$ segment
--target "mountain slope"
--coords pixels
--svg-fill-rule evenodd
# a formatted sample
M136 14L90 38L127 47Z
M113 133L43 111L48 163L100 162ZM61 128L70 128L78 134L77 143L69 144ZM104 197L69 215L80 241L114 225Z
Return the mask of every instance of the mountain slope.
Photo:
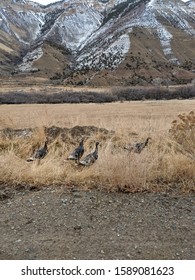
M179 0L110 0L105 1L85 0L80 1L72 0L65 0L46 6L23 0L3 0L0 6L0 64L1 74L8 75L12 70L12 73L41 76L53 79L60 79L67 84L92 84L96 85L107 84L146 84L156 81L162 81L168 83L182 83L188 82L195 78L195 57L194 53L195 37L195 13L194 0L186 3Z

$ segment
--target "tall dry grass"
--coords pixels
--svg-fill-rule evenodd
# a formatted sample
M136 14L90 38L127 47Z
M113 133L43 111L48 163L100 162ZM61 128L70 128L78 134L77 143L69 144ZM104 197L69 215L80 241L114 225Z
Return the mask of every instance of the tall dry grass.
M179 114L178 116L178 120L174 120L172 123L172 126L170 130L172 137L178 144L180 146L180 150L192 157L195 161L195 115L194 111L189 112L191 113L185 114L187 113Z
M124 117L118 116L117 121L109 119L108 123L103 119L96 123L97 126L104 125L108 127L116 128L115 133L109 133L106 135L98 131L85 139L85 151L87 153L93 150L95 141L100 141L99 158L95 164L88 168L78 166L73 162L65 160L71 150L74 148L79 140L68 134L65 141L60 135L54 139L50 136L49 147L49 153L44 159L39 162L27 163L26 160L33 152L37 148L42 144L47 136L44 127L37 127L33 132L23 136L19 135L8 135L2 132L0 138L0 184L23 185L74 185L79 186L85 189L94 188L106 189L110 191L126 191L130 192L147 191L153 191L151 192L179 189L184 192L190 192L195 190L195 164L194 153L195 149L194 144L195 129L194 112L190 112L189 114L179 115L177 122L170 123L170 131L164 129L164 123L162 117L162 127L158 128L161 133L155 134L156 120L149 116L145 122L142 119L129 129L128 120L126 122ZM142 140L149 136L152 138L152 142L143 150L141 154L131 153L123 149L124 145L130 143ZM145 127L147 121L147 129L146 131Z

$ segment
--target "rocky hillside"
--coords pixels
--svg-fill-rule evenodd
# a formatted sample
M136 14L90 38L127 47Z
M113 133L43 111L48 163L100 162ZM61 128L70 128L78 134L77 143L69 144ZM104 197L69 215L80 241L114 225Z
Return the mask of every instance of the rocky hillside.
M67 84L86 85L145 85L153 83L176 84L191 82L195 77L195 1L185 2L178 0L64 0L45 6L27 0L2 0L0 4L0 72L1 76L13 75L17 77L29 75L48 78L53 81L57 80Z

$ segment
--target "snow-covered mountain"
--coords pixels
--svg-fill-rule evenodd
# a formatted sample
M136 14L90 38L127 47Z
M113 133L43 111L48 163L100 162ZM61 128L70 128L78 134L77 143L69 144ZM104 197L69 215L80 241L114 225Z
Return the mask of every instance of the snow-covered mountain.
M147 83L159 77L174 80L173 75L178 79L181 75L184 80L194 78L195 58L195 1L185 2L178 0L64 0L45 6L26 0L2 0L0 4L0 66L1 74L16 73L30 73L34 75L44 75L54 79L60 78L72 83L80 81L84 83L92 83L98 79L107 77L108 81L117 81L116 84L123 82L127 84L129 80L140 80Z

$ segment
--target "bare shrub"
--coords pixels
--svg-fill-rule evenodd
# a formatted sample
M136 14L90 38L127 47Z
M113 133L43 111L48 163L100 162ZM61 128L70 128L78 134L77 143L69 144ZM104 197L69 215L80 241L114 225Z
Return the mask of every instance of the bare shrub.
M178 116L178 120L174 120L172 123L172 126L170 130L171 135L174 141L179 144L181 150L189 155L193 158L195 159L195 112L193 111L192 111L188 114L184 114L186 113L180 114Z
M115 89L113 93L117 96L118 100L125 100L129 101L138 100L162 100L181 99L185 99L194 98L195 96L195 87L193 86L190 86L186 87L180 87L173 90L169 90L168 88L159 87L133 88L119 88Z
M3 94L4 93L0 94L0 104L49 104L72 103L106 103L120 101L150 100L159 100L182 99L187 99L195 97L195 85L180 87L173 90L167 88L159 87L143 87L135 88L137 87L118 88L112 89L110 93L105 92L87 91L67 91L56 93L51 94L43 93L11 92Z
M36 93L26 93L12 92L0 95L0 104L42 104L46 103L49 104L70 103L104 103L117 101L117 97L113 95L114 96L104 93L99 93L91 91L85 92L79 92L65 91L61 93L50 94Z

